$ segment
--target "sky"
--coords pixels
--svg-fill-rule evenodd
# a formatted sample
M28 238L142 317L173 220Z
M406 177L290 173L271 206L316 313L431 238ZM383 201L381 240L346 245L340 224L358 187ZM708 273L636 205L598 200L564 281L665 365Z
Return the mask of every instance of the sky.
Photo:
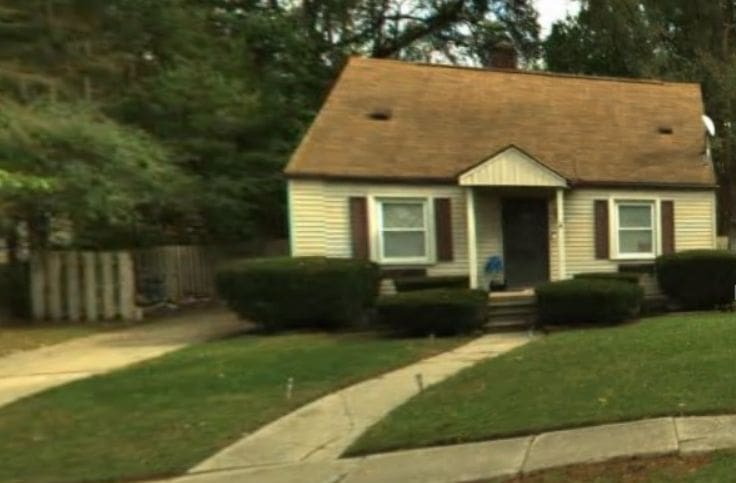
M574 0L535 0L534 2L539 14L539 21L542 28L542 38L546 37L549 33L552 24L556 21L564 18L569 13L575 14L579 8L579 3Z

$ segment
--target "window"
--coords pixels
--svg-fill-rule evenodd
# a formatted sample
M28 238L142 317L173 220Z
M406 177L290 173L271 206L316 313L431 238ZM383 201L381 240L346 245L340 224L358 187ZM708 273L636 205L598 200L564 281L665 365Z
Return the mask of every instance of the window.
M427 242L428 238L427 219L428 204L426 200L416 199L391 199L389 200L378 200L378 223L380 242L380 257L382 261L407 262L426 262L429 258Z
M617 224L617 236L618 256L626 258L652 257L656 255L655 216L655 202L616 202Z

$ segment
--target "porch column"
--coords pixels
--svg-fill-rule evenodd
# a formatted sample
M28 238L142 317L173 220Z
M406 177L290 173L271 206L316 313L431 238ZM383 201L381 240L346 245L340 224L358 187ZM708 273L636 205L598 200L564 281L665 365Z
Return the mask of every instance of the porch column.
M556 189L556 209L557 231L558 266L558 278L561 280L567 278L566 272L565 227L564 204L564 189Z
M467 234L469 273L470 287L474 289L478 288L479 284L477 252L477 242L476 225L475 206L474 191L472 187L465 188L466 204Z

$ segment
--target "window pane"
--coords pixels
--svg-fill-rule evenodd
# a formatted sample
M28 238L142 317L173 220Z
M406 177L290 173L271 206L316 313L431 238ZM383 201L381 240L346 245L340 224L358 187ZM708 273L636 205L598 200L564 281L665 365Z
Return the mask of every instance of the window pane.
M619 227L651 227L652 225L651 220L652 210L650 205L619 205Z
M425 256L425 232L384 232L383 236L384 244L384 256L390 258L416 258Z
M620 231L619 236L619 251L622 253L653 253L653 238L651 230L632 230L630 231Z
M383 228L424 228L424 208L422 203L395 202L383 203Z

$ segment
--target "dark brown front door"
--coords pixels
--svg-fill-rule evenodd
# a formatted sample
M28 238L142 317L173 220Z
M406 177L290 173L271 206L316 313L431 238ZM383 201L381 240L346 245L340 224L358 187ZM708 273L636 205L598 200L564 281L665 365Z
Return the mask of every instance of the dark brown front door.
M511 198L503 200L502 209L502 221L505 267L505 277L507 286L511 288L530 287L549 280L549 261L548 214L547 201L543 199L515 199Z

